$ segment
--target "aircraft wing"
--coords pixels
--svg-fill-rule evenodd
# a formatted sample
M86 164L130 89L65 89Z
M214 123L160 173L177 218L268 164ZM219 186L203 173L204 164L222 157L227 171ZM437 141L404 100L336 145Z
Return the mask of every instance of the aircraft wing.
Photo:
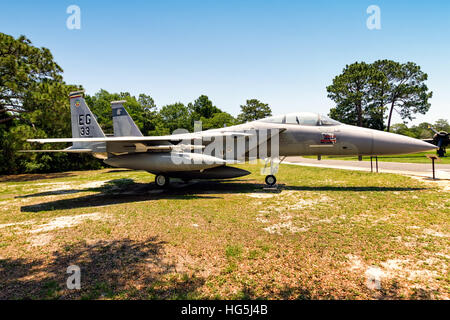
M207 139L221 137L248 137L257 135L256 131L244 132L220 130L211 130L210 132L206 131L182 134L178 134L162 136L136 136L77 138L61 138L39 139L28 139L27 142L48 143L75 143L79 142L90 143L106 143L106 152L117 153L155 152L187 151L188 150L203 149L204 145L194 145L189 142L180 144L181 141L200 139ZM255 149L265 142L269 143L271 139L286 129L274 128L268 131L268 134L259 138ZM94 152L91 148L82 149L76 148L68 148L63 150L29 150L23 152L66 152L77 153ZM246 150L247 155L253 148ZM173 144L170 142L177 142Z
M21 150L17 152L24 153L54 153L58 152L77 153L90 153L94 150L90 149L77 149L67 148L69 149L53 150Z
M114 153L159 152L184 151L188 150L203 149L203 145L193 145L189 142L180 144L181 141L187 141L199 139L209 139L217 137L235 137L252 136L250 133L214 130L210 132L201 132L160 136L141 136L103 137L81 138L28 139L27 142L48 143L105 143L106 147L104 151ZM77 148L68 148L63 150L30 150L24 152L67 152L76 153L95 152L90 148L83 149Z
M241 132L222 131L224 132L198 133L194 133L180 134L161 136L133 137L105 137L83 138L61 138L39 139L28 139L27 142L48 143L89 142L120 142L133 143L146 142L169 141L177 141L197 139L208 138L221 137L225 137L229 136L234 137L250 136L253 134Z

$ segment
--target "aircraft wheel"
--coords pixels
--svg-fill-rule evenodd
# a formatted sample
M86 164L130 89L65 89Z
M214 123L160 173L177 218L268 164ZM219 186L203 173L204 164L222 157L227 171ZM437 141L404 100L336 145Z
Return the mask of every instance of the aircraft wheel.
M270 186L272 186L276 184L276 177L273 175L267 175L265 179L265 183Z
M168 177L164 175L158 174L160 175L156 175L155 179L155 183L158 187L163 188L168 187L170 182L169 177Z

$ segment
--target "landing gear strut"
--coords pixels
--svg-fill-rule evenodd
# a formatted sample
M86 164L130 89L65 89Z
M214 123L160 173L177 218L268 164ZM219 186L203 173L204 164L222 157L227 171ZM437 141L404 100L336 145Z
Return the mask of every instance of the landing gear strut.
M155 178L155 184L160 188L165 188L169 186L170 182L170 181L169 177L166 176L161 174L157 174Z
M265 183L269 186L272 186L276 184L276 177L273 175L267 175L265 179Z
M277 180L274 174L276 174L278 170L279 165L285 158L280 159L277 157L270 157L265 159L265 163L264 167L261 171L261 174L265 174L266 175L265 179L265 183L269 186L271 187L275 185Z

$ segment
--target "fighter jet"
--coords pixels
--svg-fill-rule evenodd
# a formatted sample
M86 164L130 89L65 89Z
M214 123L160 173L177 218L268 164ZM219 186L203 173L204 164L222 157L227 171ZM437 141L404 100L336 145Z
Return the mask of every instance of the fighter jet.
M70 100L72 131L72 138L38 139L29 139L28 142L49 143L72 143L71 147L61 150L34 150L30 152L57 152L90 153L110 166L147 171L155 175L155 182L158 187L169 187L170 178L180 178L184 180L197 179L225 179L249 175L248 171L230 166L230 164L252 161L256 159L266 159L270 165L270 170L265 179L267 185L272 186L276 184L275 172L279 163L287 156L316 155L347 155L370 156L413 153L436 149L434 145L420 140L396 134L343 124L319 113L303 112L284 114L229 127L202 131L177 133L163 136L143 136L125 109L122 101L112 103L114 132L114 137L106 137L86 103L82 91L70 93Z

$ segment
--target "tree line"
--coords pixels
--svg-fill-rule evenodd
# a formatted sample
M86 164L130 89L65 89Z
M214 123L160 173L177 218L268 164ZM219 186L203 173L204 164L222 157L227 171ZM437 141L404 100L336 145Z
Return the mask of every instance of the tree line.
M27 143L26 138L71 137L71 124L70 105L68 97L70 92L84 89L81 85L67 84L63 81L63 69L55 62L49 49L34 47L30 40L23 36L16 38L0 32L0 174L65 171L69 170L96 169L102 167L102 162L88 155L59 153L18 153L17 150L28 150L41 147L47 149L60 149L62 145L50 145L38 146ZM85 96L86 101L106 134L113 134L112 115L110 102L116 100L125 100L124 105L144 135L162 135L171 134L175 129L182 128L193 131L195 121L202 121L203 130L233 125L266 117L272 114L269 105L255 99L249 99L241 108L241 112L236 118L218 107L204 94L194 101L186 105L180 102L157 107L152 97L147 94L140 94L136 97L127 92L111 93L101 90L95 94Z
M157 108L153 98L146 94L141 94L137 97L131 95L127 92L123 93L110 93L103 89L92 96L86 95L85 99L90 108L97 117L100 125L105 133L113 134L113 128L110 101L125 100L124 105L133 119L144 135L167 135L180 128L186 129L191 132L194 130L194 125L195 121L201 121L204 130L234 125L266 117L272 114L270 107L256 99L251 99L247 100L245 105L241 105L241 113L235 117L215 106L211 100L205 95L201 95L193 102L186 104L178 102Z
M392 125L392 132L408 136L419 139L428 139L433 137L434 133L430 128L431 125L435 130L440 131L450 132L450 125L447 119L439 119L433 123L423 122L417 125L413 125L409 127L404 123L398 123Z

